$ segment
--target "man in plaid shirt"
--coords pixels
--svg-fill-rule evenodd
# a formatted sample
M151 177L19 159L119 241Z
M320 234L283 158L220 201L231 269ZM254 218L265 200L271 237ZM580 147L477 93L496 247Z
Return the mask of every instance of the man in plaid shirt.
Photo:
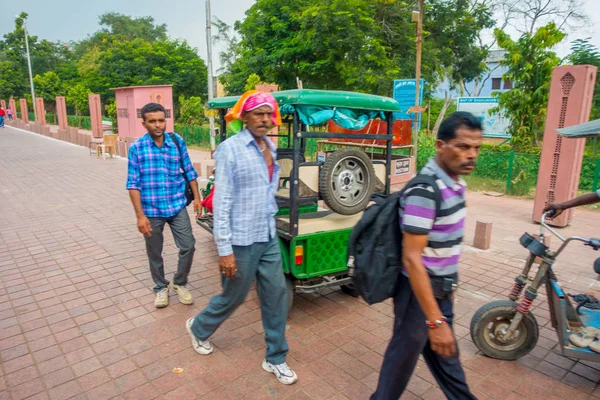
M186 180L189 181L194 197L194 210L198 213L201 207L197 181L198 176L193 167L183 138L176 134L165 134L166 126L166 111L162 105L150 102L141 109L143 124L148 133L132 143L128 157L128 179L126 184L138 220L138 229L145 237L151 273L155 285L154 290L156 294L155 305L158 309L168 306L169 287L176 292L181 303L188 305L193 304L193 297L185 286L191 267L195 250L195 239L186 207L188 203L185 194ZM163 246L163 231L165 224L169 224L176 244L180 251L179 256L178 268L172 283L165 279L162 254ZM184 173L180 172L182 163Z

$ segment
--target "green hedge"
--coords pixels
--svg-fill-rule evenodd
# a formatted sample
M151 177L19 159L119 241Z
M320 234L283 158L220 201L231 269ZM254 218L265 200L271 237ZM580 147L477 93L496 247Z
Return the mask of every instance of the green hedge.
M483 145L477 162L477 166L472 175L476 177L487 178L507 182L510 178L511 194L526 194L536 186L539 169L540 159L539 153L514 153L512 172L509 177L509 166L511 155L511 146L503 146ZM591 191L597 189L593 187L596 164L596 158L590 157L583 157L579 186L579 191ZM435 138L426 136L420 136L417 158L417 165L419 169L423 167L428 159L435 156Z

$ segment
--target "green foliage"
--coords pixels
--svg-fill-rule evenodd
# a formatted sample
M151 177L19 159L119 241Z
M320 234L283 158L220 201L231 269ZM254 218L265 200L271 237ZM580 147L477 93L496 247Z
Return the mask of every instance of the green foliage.
M508 68L503 79L512 81L513 89L503 93L494 93L499 99L499 106L494 111L504 110L511 121L509 132L512 136L512 142L516 150L525 150L532 146L538 146L542 138L546 116L552 69L560 64L561 60L555 53L550 50L564 38L565 34L553 22L541 27L534 34L524 33L517 41L513 41L507 33L497 28L494 32L499 46L507 52L500 64Z
M256 86L262 84L266 83L264 82L263 82L258 74L257 74L252 73L248 78L245 85L244 90L245 91L255 90Z
M186 99L182 94L179 98L179 117L178 121L183 124L192 125L202 125L204 121L204 111L203 102L201 98L197 96L192 96Z
M66 87L68 106L76 108L78 114L87 113L87 94L91 92L100 94L105 104L110 104L114 99L114 92L109 89L122 86L168 84L173 85L176 110L178 96L207 98L207 73L205 64L194 49L185 41L172 40L168 38L166 25L157 25L151 17L136 18L116 13L108 13L100 16L101 29L82 41L69 44L55 43L29 35L29 42L37 93L48 101L54 101L54 96L64 93ZM7 98L12 95L17 98L25 96L29 91L29 82L24 39L24 24L27 14L23 13L15 19L15 28L0 40L0 97Z
M117 116L117 110L116 103L112 98L111 100L113 101L109 101L109 102L105 107L106 112L111 121L112 125L112 131L116 133L118 125Z
M571 49L571 53L568 57L568 60L574 65L592 65L600 68L600 52L598 48L589 42L591 38L584 39L578 39L572 42ZM599 119L600 117L600 71L596 77L592 107L590 118L590 120Z
M65 94L65 89L63 83L58 75L55 72L49 71L41 75L37 74L34 78L34 82L36 94L36 97L41 97L47 102L55 103L56 96L61 96Z
M83 113L89 113L89 102L88 95L92 93L92 91L81 83L79 83L69 88L66 100L67 102L72 104L75 108L75 113L77 116Z
M188 125L179 123L175 123L175 131L183 137L187 145L191 145L200 147L206 149L210 149L210 131L208 127L204 127L195 125Z
M164 41L168 40L167 33L167 24L155 25L153 17L146 17L134 18L118 13L112 12L103 14L99 18L99 23L102 28L102 32L108 33L112 35L116 35L129 40L134 40L139 38L149 42Z
M327 89L351 90L391 96L393 79L414 77L415 65L415 24L410 21L417 4L416 0L401 1L379 0L299 0L292 2L285 0L258 0L246 13L246 18L235 26L241 40L236 47L237 57L223 80L230 95L243 92L248 76L255 73L285 89L297 88L296 78L302 80L304 87ZM468 0L429 0L425 8L424 33L422 77L432 86L451 70L451 77L468 80L480 75L484 69L485 49L478 43L479 32L492 25L491 12L486 6L474 4Z

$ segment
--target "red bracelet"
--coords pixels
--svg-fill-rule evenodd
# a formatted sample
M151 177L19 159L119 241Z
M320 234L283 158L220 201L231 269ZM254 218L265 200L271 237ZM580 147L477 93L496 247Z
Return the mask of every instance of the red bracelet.
M426 320L425 323L429 329L435 329L445 324L447 324L447 318L444 316L442 316L440 320L436 320L432 322L433 321Z

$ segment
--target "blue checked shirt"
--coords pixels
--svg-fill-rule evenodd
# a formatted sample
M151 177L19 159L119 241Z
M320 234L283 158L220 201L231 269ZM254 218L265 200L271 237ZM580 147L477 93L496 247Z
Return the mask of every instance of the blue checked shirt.
M128 176L126 188L139 190L141 194L141 200L144 213L148 218L169 218L177 214L186 206L185 187L185 180L180 168L180 156L176 145L165 131L163 147L159 148L148 133L132 143L128 156ZM175 137L179 142L183 159L183 165L186 176L189 181L197 179L198 175L193 167L183 138L175 133Z
M280 168L275 162L273 177L269 182L268 168L259 148L251 134L246 128L239 133L220 144L215 154L216 165L215 178L215 189L213 201L214 223L213 231L218 250L219 256L226 256L233 253L232 246L246 246L259 242L267 242L271 239L275 238L276 232L274 217L278 210L275 195L278 189ZM275 148L269 140L265 140L275 160L276 156Z

